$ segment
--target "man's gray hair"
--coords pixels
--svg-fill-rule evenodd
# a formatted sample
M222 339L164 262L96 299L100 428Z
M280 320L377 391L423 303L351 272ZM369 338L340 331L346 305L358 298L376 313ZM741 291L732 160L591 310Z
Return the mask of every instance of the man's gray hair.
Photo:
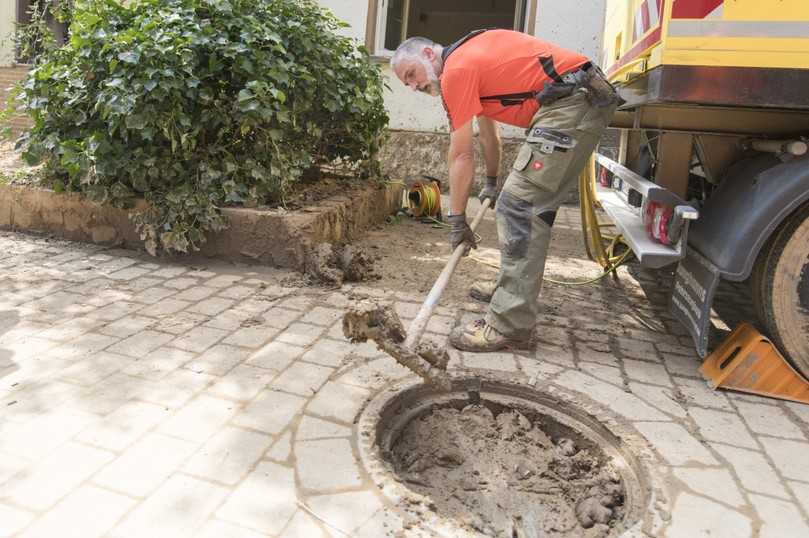
M403 59L408 58L419 57L422 51L425 47L430 48L435 48L438 44L428 38L420 37L412 37L401 43L397 48L390 61L390 65L392 69Z

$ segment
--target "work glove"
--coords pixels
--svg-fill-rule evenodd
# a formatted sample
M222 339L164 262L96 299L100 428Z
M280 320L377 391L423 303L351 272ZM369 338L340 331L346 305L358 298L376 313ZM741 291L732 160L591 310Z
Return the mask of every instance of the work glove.
M497 176L486 176L485 182L479 193L478 198L482 204L487 198L491 199L490 208L494 209L496 201L500 193L497 183Z
M465 214L449 215L446 220L450 225L450 244L453 253L458 246L465 243L466 247L462 256L467 256L471 248L477 248L475 236L473 232L467 223Z

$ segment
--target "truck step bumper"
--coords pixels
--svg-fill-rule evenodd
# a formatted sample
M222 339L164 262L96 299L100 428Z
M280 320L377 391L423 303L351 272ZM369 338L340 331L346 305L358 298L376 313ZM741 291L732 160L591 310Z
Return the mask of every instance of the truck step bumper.
M687 242L689 221L697 219L700 213L693 207L671 192L651 182L613 160L601 155L596 155L597 164L609 171L612 176L611 187L597 186L596 195L602 207L616 226L642 265L652 268L659 268L680 261L685 255L685 246ZM647 234L640 207L635 207L628 202L628 196L630 191L635 191L641 197L651 202L659 202L673 208L675 213L680 216L683 222L679 239L676 244L669 246L656 241Z

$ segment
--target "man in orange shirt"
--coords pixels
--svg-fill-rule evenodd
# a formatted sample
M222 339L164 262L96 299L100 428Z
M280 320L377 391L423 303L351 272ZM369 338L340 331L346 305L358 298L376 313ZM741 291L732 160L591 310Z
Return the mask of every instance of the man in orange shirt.
M491 300L486 316L453 333L449 339L454 346L465 351L491 351L508 348L530 348L538 307L538 299L550 236L557 209L570 192L613 115L619 99L599 69L581 55L522 33L505 30L476 31L446 48L425 38L410 38L400 45L390 63L399 80L414 90L442 97L451 127L449 159L450 201L448 221L451 225L450 242L453 249L465 242L467 249L476 247L474 235L466 222L465 211L475 172L472 120L477 117L488 178L478 197L496 202L497 222L502 264L495 286L476 286L477 295ZM496 179L501 153L497 122L525 128L527 137L499 194Z

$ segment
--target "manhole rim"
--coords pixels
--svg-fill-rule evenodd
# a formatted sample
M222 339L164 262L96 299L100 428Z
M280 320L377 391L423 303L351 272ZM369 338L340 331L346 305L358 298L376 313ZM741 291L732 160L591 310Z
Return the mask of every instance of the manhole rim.
M383 495L396 506L406 504L419 512L421 524L441 536L456 536L461 527L429 510L427 499L397 481L382 456L376 441L377 425L386 409L407 394L434 393L437 398L450 399L450 395L467 391L467 383L481 383L481 392L521 399L549 409L547 405L536 400L544 398L570 409L572 413L549 412L557 421L561 415L563 424L579 429L584 426L582 434L597 442L606 441L611 450L604 450L608 455L616 451L633 473L636 492L631 506L617 531L609 536L625 536L650 524L656 515L664 508L654 484L659 483L653 469L657 459L637 432L624 425L622 421L604 411L603 407L582 402L581 397L554 385L535 387L509 376L501 376L491 372L479 373L466 371L457 373L453 380L453 392L442 395L415 376L410 376L386 387L373 396L357 418L356 440L361 463ZM494 389L500 388L513 394L502 394ZM531 397L514 396L513 393L524 393ZM405 425L410 419L399 419ZM604 430L607 435L600 434L597 430ZM625 472L620 472L626 484Z

